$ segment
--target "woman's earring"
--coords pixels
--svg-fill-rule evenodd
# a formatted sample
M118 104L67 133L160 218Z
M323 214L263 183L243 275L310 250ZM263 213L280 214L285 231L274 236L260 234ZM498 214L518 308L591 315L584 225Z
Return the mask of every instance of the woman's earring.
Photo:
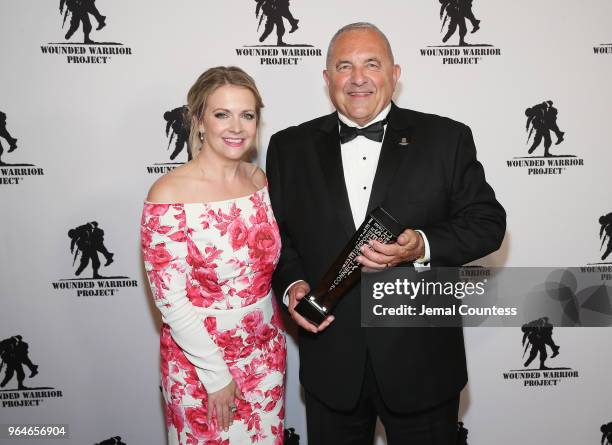
M202 131L200 131L199 134L200 141L203 142L204 140L204 132Z

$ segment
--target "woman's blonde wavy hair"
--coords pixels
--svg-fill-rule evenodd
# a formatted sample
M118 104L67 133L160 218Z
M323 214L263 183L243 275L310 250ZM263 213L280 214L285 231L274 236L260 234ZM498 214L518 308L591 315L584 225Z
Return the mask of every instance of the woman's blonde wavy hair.
M188 142L190 151L193 158L196 158L201 149L203 144L201 140L199 128L204 115L205 110L208 97L218 88L225 85L232 85L249 89L252 93L255 99L255 109L257 125L259 125L261 113L261 109L264 105L253 78L240 68L235 66L223 67L225 66L219 66L208 69L200 75L194 84L190 89L187 96L187 109L186 122L189 126L190 130Z

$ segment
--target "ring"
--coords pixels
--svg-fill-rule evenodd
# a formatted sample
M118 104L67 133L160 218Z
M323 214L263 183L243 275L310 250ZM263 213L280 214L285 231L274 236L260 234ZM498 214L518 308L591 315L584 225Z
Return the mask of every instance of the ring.
M230 404L229 406L230 412L234 413L235 412L237 411L237 406L234 404Z

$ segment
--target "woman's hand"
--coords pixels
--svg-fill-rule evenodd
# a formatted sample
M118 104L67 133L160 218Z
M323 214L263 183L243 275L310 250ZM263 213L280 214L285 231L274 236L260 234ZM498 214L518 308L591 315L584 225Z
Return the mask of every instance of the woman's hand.
M208 421L210 424L212 417L216 414L218 427L226 431L227 431L233 420L233 414L236 409L235 398L243 399L243 395L233 379L232 379L229 384L220 390L213 393L208 394L208 407L207 411L208 415Z

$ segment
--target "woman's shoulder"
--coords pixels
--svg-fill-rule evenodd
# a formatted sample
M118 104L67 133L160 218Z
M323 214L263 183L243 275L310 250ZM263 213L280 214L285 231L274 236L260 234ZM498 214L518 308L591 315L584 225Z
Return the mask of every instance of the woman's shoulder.
M203 189L202 183L198 181L200 177L201 172L190 163L187 163L160 177L151 187L146 198L146 202L150 204L170 204L195 201L199 202L210 201L215 201L219 199L212 190L209 197L202 195ZM254 164L247 163L242 166L244 174L246 175L257 191L263 188L267 185L267 179L263 170Z
M167 173L155 181L149 190L146 201L150 203L176 203L181 201L181 194L189 185L193 181L193 177L190 166L184 164Z
M262 188L267 185L267 178L264 172L261 168L254 164L252 164L252 170L250 175L252 183L254 184L257 190Z

